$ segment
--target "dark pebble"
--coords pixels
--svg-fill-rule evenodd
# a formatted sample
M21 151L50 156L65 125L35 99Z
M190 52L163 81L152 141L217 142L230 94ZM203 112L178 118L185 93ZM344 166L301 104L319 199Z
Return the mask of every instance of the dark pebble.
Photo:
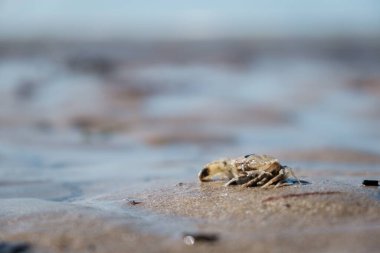
M128 203L131 205L137 205L142 203L142 201L133 200L129 200Z
M379 181L377 180L365 180L361 183L365 186L379 186Z
M197 243L211 243L215 242L219 240L219 236L217 234L209 233L184 233L183 238L185 244L188 245L193 245Z
M31 247L31 245L30 244L21 242L22 243L12 242L0 242L0 253L21 253L29 251L29 250Z

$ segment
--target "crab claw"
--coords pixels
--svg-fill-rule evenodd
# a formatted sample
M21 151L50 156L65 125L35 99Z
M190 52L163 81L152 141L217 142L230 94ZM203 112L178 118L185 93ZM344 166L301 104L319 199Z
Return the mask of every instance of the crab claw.
M203 168L200 172L199 171L198 177L200 181L204 182L209 181L207 178L210 174L210 172L208 167Z

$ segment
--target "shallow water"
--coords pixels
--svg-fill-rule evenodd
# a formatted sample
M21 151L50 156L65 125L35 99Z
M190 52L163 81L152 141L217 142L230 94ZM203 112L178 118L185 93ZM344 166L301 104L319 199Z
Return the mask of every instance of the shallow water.
M138 185L142 182L194 179L197 171L203 163L216 158L255 152L279 155L293 152L332 149L368 154L376 157L380 152L379 140L380 114L380 77L378 71L380 64L376 47L370 55L367 49L352 47L348 58L336 57L333 49L293 50L256 47L250 44L218 43L213 50L199 43L174 45L163 50L160 46L150 45L150 55L143 54L148 46L128 45L124 46L102 45L92 46L72 45L70 50L63 46L50 46L44 51L45 44L18 52L6 44L0 63L1 86L0 97L2 104L0 111L0 156L2 197L33 197L64 201L91 196L106 191L114 191L126 185ZM318 168L318 159L299 159L284 160L297 167ZM322 166L346 171L356 170L352 161L329 162ZM357 171L378 171L378 161L369 165L357 167ZM180 51L181 46L186 46L187 51ZM54 191L40 192L54 187Z

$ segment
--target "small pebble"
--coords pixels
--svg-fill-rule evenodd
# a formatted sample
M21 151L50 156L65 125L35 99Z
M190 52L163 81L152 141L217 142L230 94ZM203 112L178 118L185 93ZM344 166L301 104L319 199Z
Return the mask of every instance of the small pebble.
M365 180L361 183L365 186L379 186L379 181L377 180Z
M183 239L185 244L188 245L194 245L195 241L194 237L192 236L184 236L184 237Z

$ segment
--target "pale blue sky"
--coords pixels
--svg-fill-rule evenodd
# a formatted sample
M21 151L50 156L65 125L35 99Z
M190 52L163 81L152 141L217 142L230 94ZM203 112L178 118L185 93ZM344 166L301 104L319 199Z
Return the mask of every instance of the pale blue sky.
M303 36L312 37L337 36L362 37L380 35L380 1L374 0L320 0L316 1L296 0L269 1L247 0L192 1L176 0L133 1L117 0L0 0L0 38L36 38L41 37L64 38L92 38L96 39L123 38L191 38L195 39L229 37L284 37Z

